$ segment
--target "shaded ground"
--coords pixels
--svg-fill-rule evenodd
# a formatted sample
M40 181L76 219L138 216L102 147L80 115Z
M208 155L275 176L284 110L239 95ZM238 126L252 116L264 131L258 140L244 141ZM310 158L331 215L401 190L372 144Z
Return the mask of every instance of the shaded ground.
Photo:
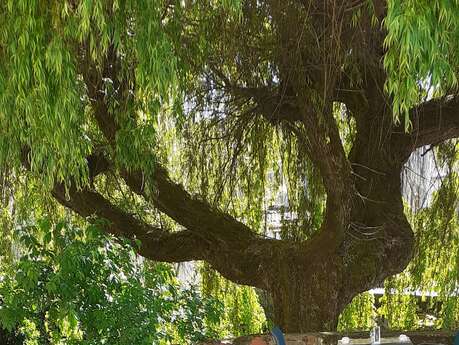
M0 345L22 345L23 343L23 338L18 336L11 332L9 332L4 329L0 328Z
M311 345L320 344L320 339L322 339L322 344L327 345L331 345L336 344L338 340L344 336L347 336L351 338L369 338L369 332L356 332L332 333L328 332L326 333L311 333L300 335L292 335L286 336L287 345L295 344L296 345ZM410 338L414 345L425 344L434 344L453 345L455 332L450 331L382 331L382 337L395 337L405 333ZM205 343L202 345L218 345L222 344L241 345L250 345L251 341L257 336L250 336L246 337L242 337L229 341L217 341ZM260 337L269 345L275 345L270 336L264 335Z

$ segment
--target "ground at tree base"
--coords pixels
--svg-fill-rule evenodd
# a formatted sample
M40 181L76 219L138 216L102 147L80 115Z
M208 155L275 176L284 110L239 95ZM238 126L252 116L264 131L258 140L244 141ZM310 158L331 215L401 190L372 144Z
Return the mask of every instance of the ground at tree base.
M365 338L369 337L369 332L345 332L341 333L327 332L322 332L318 333L294 334L285 334L286 345L335 345L339 339L346 335L351 338ZM449 331L437 331L434 330L430 331L383 331L381 335L383 337L394 337L403 334L407 335L414 345L423 344L434 344L453 345L455 332ZM259 345L263 344L270 345L277 345L270 335L254 335L252 336L241 337L231 340L220 340L199 344L202 345Z

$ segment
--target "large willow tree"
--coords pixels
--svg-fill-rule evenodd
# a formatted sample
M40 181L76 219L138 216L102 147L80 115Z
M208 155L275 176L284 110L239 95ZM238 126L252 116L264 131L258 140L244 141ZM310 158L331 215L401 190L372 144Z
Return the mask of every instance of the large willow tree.
M402 203L401 174L404 165L414 150L424 146L437 146L459 136L459 97L456 90L459 71L459 4L455 1L348 0L195 0L65 0L5 0L0 3L0 161L6 181L15 182L25 196L31 184L51 193L58 202L89 220L99 217L107 220L106 231L139 244L139 253L149 259L170 262L203 260L229 280L263 289L272 296L275 320L286 332L335 329L340 311L359 293L379 284L387 277L404 270L413 255L415 240ZM264 215L282 186L288 186L288 211L295 216L283 227L280 240L266 237ZM453 194L458 179L449 185Z

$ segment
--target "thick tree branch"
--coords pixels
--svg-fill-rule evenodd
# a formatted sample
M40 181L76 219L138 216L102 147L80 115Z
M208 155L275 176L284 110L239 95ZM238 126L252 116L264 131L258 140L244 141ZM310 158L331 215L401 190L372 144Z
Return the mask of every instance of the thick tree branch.
M285 90L282 90L278 87L259 86L255 87L243 86L238 85L230 80L217 66L211 66L211 77L219 88L234 99L239 100L241 97L245 102L250 101L256 104L254 111L273 124L278 124L282 121L295 122L301 120L300 111L296 105L294 98L286 94Z
M234 95L239 95L250 99L256 103L256 111L261 115L269 122L276 124L280 123L281 121L296 122L301 120L300 112L291 98L281 94L278 90L267 88L269 87L249 88L232 86L230 92Z
M451 96L443 98L431 100L423 103L411 110L411 120L413 128L409 133L405 133L403 125L399 125L396 129L396 133L401 136L403 140L407 143L410 152L417 148L422 146L435 144L450 139L459 137L459 96Z
M94 217L102 218L108 221L103 230L117 237L123 237L133 240L137 239L141 241L139 252L142 256L155 260L170 262L178 262L204 259L208 253L207 243L189 231L169 232L141 221L114 205L100 194L87 187L80 189L70 185L67 189L63 183L56 183L51 193L60 204L74 211L83 217ZM98 175L108 170L111 165L103 153L97 152L87 157L89 174L91 181ZM22 163L26 169L30 169L29 156L30 149L24 148L22 152Z
M63 184L58 184L53 188L52 193L56 200L63 205L71 209L83 217L87 217L96 216L96 217L105 219L109 222L104 228L105 231L118 237L125 237L132 240L137 239L141 241L139 252L142 256L155 260L171 262L176 262L205 259L207 251L207 244L187 230L171 233L143 222L117 207L97 192L87 189L78 190L73 187L68 188L67 193Z
M157 163L151 177L154 184L152 193L148 193L144 188L144 179L147 178L142 172L131 172L123 171L122 175L128 186L136 193L143 196L148 200L151 200L157 208L188 229L211 241L219 243L221 247L236 248L241 248L241 245L255 239L256 235L246 226L232 217L219 211L203 201L193 197L178 184L174 183L168 176L167 171Z

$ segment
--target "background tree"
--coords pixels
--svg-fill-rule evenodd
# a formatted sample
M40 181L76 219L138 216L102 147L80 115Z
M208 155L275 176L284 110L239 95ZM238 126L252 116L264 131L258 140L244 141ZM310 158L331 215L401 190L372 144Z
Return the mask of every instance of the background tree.
M139 254L154 260L170 262L204 260L229 280L267 290L273 299L275 320L286 332L335 329L339 315L355 295L379 284L387 277L402 271L412 258L415 240L402 203L401 172L411 153L422 146L437 146L446 141L451 148L448 168L450 205L457 201L456 141L448 141L459 136L456 90L459 8L454 2L382 1L140 1L18 1L1 3L0 44L0 159L9 179L17 179L24 174L68 208L84 217L95 216L108 220L105 232L141 242ZM296 215L279 240L265 237L263 214L281 185L288 185L288 206Z
M129 243L121 242L101 233L96 224L83 229L61 222L53 225L48 219L42 219L38 224L25 227L16 232L20 249L17 262L9 266L2 265L0 287L1 304L0 313L0 325L8 330L12 336L14 331L20 335L17 339L17 344L79 344L83 345L107 343L114 344L167 344L171 343L190 344L218 336L215 329L220 317L222 304L216 300L203 298L193 285L183 289L175 278L172 267L166 264L151 265L140 260Z

